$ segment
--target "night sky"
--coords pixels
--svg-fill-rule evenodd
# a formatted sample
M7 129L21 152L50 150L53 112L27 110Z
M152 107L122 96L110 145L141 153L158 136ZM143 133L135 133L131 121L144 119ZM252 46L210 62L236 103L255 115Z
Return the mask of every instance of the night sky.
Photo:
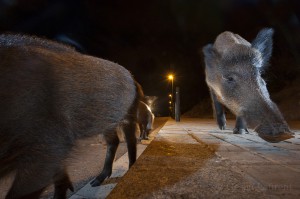
M300 67L300 1L296 0L171 0L154 0L148 1L134 0L0 0L0 33L11 32L35 35L58 40L65 36L79 43L78 49L87 54L110 60L119 64L130 70L136 79L142 86L146 95L153 96L158 96L156 113L163 115L168 114L168 94L172 88L167 78L168 73L174 73L175 77L174 86L179 86L181 90L181 109L183 113L210 96L205 82L202 46L213 42L217 35L226 30L231 31L240 35L249 41L253 40L260 29L271 26L275 30L273 55L271 61L271 65L265 76L267 80L270 93L277 93L283 90L291 83L299 79Z

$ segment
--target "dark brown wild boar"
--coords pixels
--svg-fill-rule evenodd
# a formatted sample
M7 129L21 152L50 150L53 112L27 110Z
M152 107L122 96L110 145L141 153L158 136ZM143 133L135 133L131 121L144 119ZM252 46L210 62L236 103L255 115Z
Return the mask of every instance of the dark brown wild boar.
M271 101L266 85L266 83L260 75L264 72L272 53L272 40L273 30L267 28L260 31L252 43L250 43L238 35L231 32L223 32L217 37L214 44L210 44L204 47L203 50L205 57L205 63L206 81L210 90L214 106L215 113L220 129L225 129L226 125L226 120L224 112L223 105L230 109L237 117L234 133L248 133L247 125L253 128L262 139L271 142L277 142L294 137L288 125L281 114L275 103Z
M141 101L140 101L138 106L137 117L137 122L139 126L140 132L140 139L148 140L148 136L150 131L152 130L153 126L154 119L154 115L151 110L150 108L145 102Z
M54 198L65 198L67 189L73 190L72 184L69 179L64 163L77 140L101 133L107 142L107 153L104 167L102 171L91 184L96 187L101 184L103 180L111 175L113 162L119 141L115 128L122 126L127 143L130 167L136 160L136 119L138 103L143 94L140 88L128 70L117 64L101 59L81 54L66 46L55 42L32 37L16 35L0 35L0 41L0 178L12 172L16 173L13 183L6 197L7 199L26 198L38 198L47 185L54 183L55 187Z

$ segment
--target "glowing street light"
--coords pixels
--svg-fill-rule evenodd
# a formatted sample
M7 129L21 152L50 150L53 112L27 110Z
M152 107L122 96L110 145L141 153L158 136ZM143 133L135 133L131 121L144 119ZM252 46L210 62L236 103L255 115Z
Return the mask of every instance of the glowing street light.
M169 76L168 74L168 79L171 80L173 80L174 77L171 73Z
M173 96L173 87L174 75L173 74L169 74L168 77L168 78L171 82L172 86L172 93L171 93Z
M173 74L169 74L167 77L169 78L167 79L171 81L172 88L171 86L171 94L169 94L170 99L169 103L171 106L170 105L171 116L173 116L173 106L174 108L173 103L173 96L174 92L173 91L173 87L174 75Z

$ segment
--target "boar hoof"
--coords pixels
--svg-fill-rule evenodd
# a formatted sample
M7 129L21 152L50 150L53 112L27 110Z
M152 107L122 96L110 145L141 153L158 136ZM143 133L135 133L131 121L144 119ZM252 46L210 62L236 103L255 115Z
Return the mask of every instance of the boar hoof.
M218 123L219 129L221 130L225 130L226 128L226 124L224 123L222 124Z
M226 124L225 120L218 120L217 122L220 130L225 130L226 128Z
M233 134L249 134L249 132L247 128L243 129L243 128L238 129L240 128L234 128L233 130Z
M138 142L142 142L142 140L149 140L148 136L147 138L145 138L139 137L141 138L137 138L137 139Z
M89 184L93 187L99 186L102 184L98 181L100 180L95 179Z
M104 180L105 179L102 180L101 178L100 180L96 178L89 184L93 187L100 186Z

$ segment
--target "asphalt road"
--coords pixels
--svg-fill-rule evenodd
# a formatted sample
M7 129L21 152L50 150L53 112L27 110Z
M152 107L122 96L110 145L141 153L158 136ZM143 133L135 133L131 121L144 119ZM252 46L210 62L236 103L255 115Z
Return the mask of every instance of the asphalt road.
M75 192L82 187L97 175L101 171L104 164L105 157L106 153L106 145L102 144L99 140L99 136L95 136L84 140L80 140L77 144L76 149L72 153L70 158L66 162L69 174L75 190ZM0 199L4 198L12 182L13 176L9 176L4 179L0 179ZM155 118L154 125L153 133L157 133L167 120L167 118ZM122 156L127 152L126 143L122 142L119 146L116 155L116 160ZM41 198L44 199L49 199L53 197L53 185L50 185L44 192ZM73 195L69 191L68 196ZM145 144L145 142L142 143Z

